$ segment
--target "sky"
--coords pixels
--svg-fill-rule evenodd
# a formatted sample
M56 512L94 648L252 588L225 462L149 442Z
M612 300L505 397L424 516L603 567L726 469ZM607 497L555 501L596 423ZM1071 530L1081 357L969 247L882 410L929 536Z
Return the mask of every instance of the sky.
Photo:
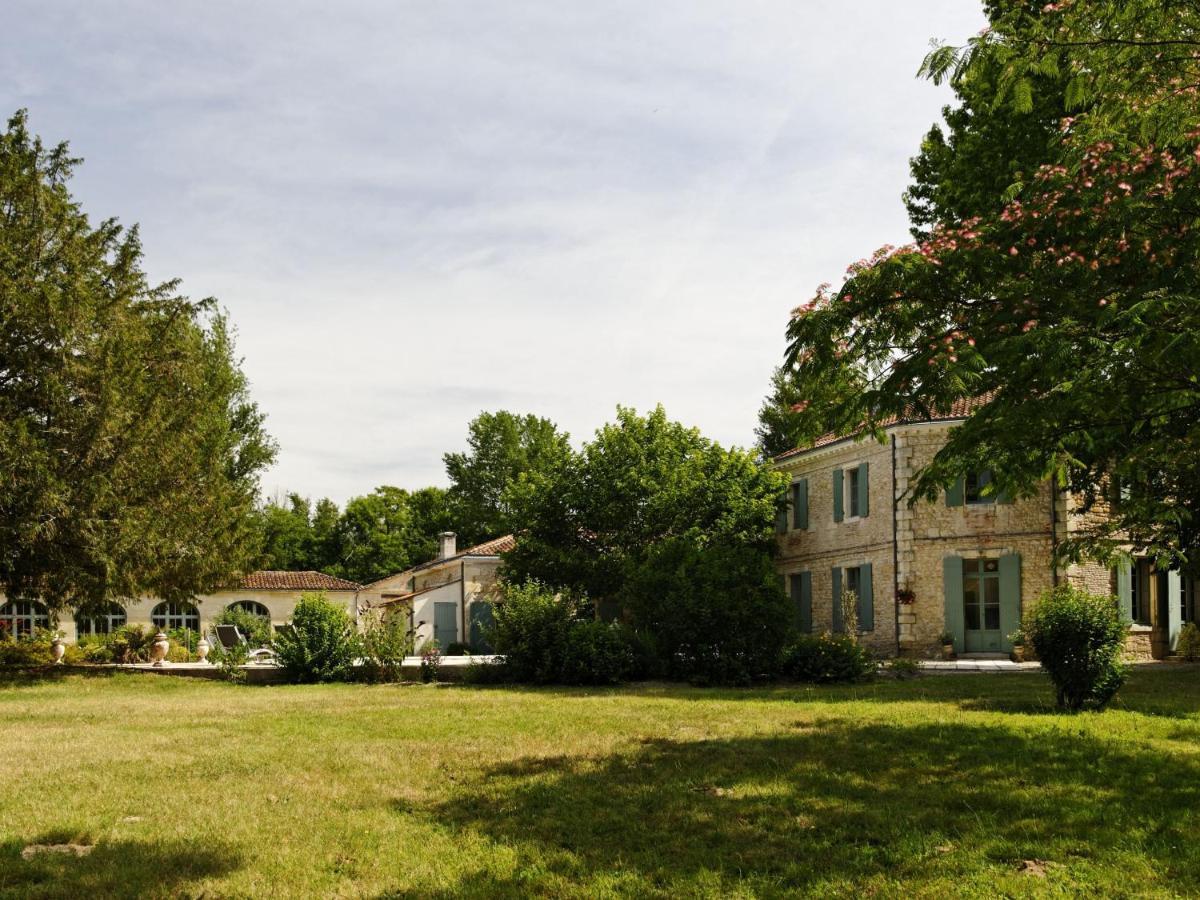
M237 329L238 353L280 452L262 484L268 497L288 490L342 501L386 483L413 489L446 482L441 454L465 448L467 423L481 411L503 409L549 417L581 443L623 405L647 411L656 405L723 444L749 446L772 371L782 357L788 312L880 245L908 240L903 204L909 160L951 94L914 76L932 37L959 44L985 24L976 0L589 1L525 0L198 2L7 0L0 38L0 114L28 107L32 129L49 142L67 140L84 161L71 187L89 215L140 224L148 274L157 281L179 276L189 297L217 297Z

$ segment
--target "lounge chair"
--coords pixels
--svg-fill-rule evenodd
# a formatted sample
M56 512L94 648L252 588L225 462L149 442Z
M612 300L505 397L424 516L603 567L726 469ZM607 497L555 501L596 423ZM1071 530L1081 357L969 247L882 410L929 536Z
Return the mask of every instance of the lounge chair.
M236 626L220 624L215 626L216 633L218 641L224 650L229 651L238 646L248 646L248 642L245 637ZM275 659L275 652L268 648L258 648L248 652L249 658L256 662L261 662Z

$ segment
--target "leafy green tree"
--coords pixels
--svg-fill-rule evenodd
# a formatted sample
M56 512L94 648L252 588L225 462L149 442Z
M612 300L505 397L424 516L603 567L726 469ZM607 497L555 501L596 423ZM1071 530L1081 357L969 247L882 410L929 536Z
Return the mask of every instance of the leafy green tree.
M408 491L397 487L381 486L368 495L353 498L347 503L338 525L345 554L336 574L361 583L367 583L403 570L420 561L414 552L414 524Z
M258 512L261 547L261 567L269 569L292 570L317 569L310 556L312 538L311 505L309 500L296 493L289 493L285 502L270 499Z
M949 122L952 138L920 156L913 170L922 181L909 194L917 242L901 248L886 247L853 265L841 289L822 288L792 315L787 361L797 390L814 399L795 415L848 432L898 415L940 412L962 397L984 402L917 478L913 498L936 496L942 486L969 469L990 468L997 488L1028 495L1047 476L1079 497L1085 510L1103 503L1111 514L1062 545L1065 556L1108 558L1125 539L1169 565L1200 561L1200 355L1200 241L1194 228L1200 191L1200 133L1162 122L1160 103L1193 123L1200 106L1182 80L1194 71L1195 5L1138 0L1142 16L1129 16L1121 3L998 4L991 28L962 51L936 50L924 67L933 78L949 77L961 104ZM991 142L1004 140L1005 120L1012 145L1001 160ZM1065 113L1049 128L1055 109Z
M591 598L604 618L621 613L637 627L652 630L670 672L681 677L729 681L746 679L770 670L784 635L787 602L777 587L771 563L775 517L785 486L783 476L766 468L746 451L722 448L695 430L669 420L661 406L645 418L619 407L616 422L602 427L592 442L557 467L522 480L509 494L520 536L515 549L505 556L506 577L515 582L538 581Z
M551 420L530 415L522 416L506 411L480 413L468 427L468 453L445 453L444 460L451 484L449 496L457 531L465 544L474 544L508 533L512 530L512 518L505 492L524 475L549 471L562 464L570 455L569 435L560 432Z
M276 453L237 361L230 327L212 300L192 301L180 294L177 280L151 285L142 269L142 250L136 227L126 231L112 218L93 226L67 188L77 163L64 143L49 149L29 132L24 111L14 114L0 138L0 587L10 598L37 597L56 609L148 594L176 600L218 588L249 562L254 550L254 511L261 473Z

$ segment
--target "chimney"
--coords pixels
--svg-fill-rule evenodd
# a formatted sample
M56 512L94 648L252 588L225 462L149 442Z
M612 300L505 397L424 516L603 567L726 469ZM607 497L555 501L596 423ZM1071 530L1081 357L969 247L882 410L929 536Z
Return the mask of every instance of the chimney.
M456 555L456 533L452 531L446 531L439 534L439 550L438 559L446 559Z

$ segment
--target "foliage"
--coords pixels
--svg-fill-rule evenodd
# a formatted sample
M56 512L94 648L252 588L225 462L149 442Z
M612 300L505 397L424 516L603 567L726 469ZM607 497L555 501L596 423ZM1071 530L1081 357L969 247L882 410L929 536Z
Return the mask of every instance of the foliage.
M469 643L454 641L447 644L443 655L448 656L458 656L471 655L471 648Z
M846 635L856 642L859 634L858 605L859 599L857 594L850 590L843 590L840 600L843 627Z
M344 680L351 675L354 659L359 649L359 641L354 629L354 625L345 609L329 601L323 593L304 593L298 602L293 615L292 628L278 635L275 642L278 663L287 670L293 680L302 683L326 682Z
M635 661L634 653L621 628L614 624L592 620L574 621L566 634L561 671L558 681L570 685L593 685L616 684L628 679L634 669Z
M1181 628L1176 647L1176 653L1187 662L1194 662L1200 658L1200 629L1195 622L1186 622Z
M363 676L370 682L396 682L401 680L403 659L413 653L414 639L403 617L394 617L379 621L370 621L362 636Z
M139 625L127 625L116 629L105 638L113 662L124 664L148 661L156 632Z
M248 663L250 650L246 644L239 643L228 649L220 645L214 646L210 652L210 658L218 667L226 678L231 681L241 683L246 682L246 673L241 667Z
M899 680L905 680L917 677L921 671L921 666L918 660L901 657L895 657L888 662L887 669L891 675Z
M935 50L925 71L951 80L960 104L947 114L948 139L928 139L915 163L909 199L916 243L884 248L852 265L840 289L823 286L794 312L788 329L791 388L811 400L790 427L800 433L827 426L840 433L876 429L891 418L944 414L956 400L973 399L981 404L918 476L910 499L931 498L964 472L988 467L996 490L1027 497L1049 476L1077 496L1083 509L1112 506L1062 545L1065 557L1109 559L1125 540L1166 566L1192 566L1200 551L1200 386L1177 373L1200 370L1200 233L1193 227L1200 176L1197 93L1183 81L1196 66L1195 5L1139 0L1129 3L996 4L991 28L961 54Z
M798 681L818 683L849 682L859 682L867 680L874 676L877 666L869 650L846 634L823 634L819 635L799 635L784 649L781 669L784 677Z
M492 640L496 653L503 657L507 674L513 681L540 684L553 683L560 679L566 650L567 636L576 617L577 601L534 581L521 584L507 584L504 590L504 601L495 605Z
M569 459L571 452L568 435L560 432L551 420L530 415L519 415L506 411L480 413L468 426L468 451L464 453L448 453L443 456L450 483L449 499L453 512L454 524L464 544L479 543L513 531L512 511L508 494L510 487L522 478L556 470Z
M1044 593L1026 616L1022 624L1027 643L1033 647L1043 667L1056 687L1058 707L1073 711L1085 708L1103 708L1126 680L1126 668L1120 659L1127 629L1119 614L1116 598L1092 594L1065 583Z
M952 645L954 642L954 636L951 632L943 631L939 636L938 640L941 645Z
M241 570L252 548L251 514L258 494L258 477L276 453L235 358L231 330L213 300L194 302L179 294L177 280L152 285L145 274L137 227L126 231L110 218L93 227L67 187L77 163L64 144L48 149L28 130L24 111L11 117L0 139L0 534L0 590L10 599L36 598L54 610L119 597L152 595L171 600L213 590Z
M272 646L274 638L271 620L267 617L252 612L241 606L231 605L223 609L212 618L213 625L228 625L236 627L246 640L251 649L268 648Z
M15 638L5 632L0 632L0 666L19 668L27 668L51 665L53 661L51 646L53 631L39 629L31 635L23 635Z
M785 599L777 588L771 566L776 512L783 499L786 480L741 449L727 450L679 423L669 421L661 406L644 418L631 409L618 408L617 421L598 430L594 440L556 469L522 479L510 493L520 539L505 559L506 578L514 582L532 580L566 589L574 597L588 597L607 618L624 609L635 629L652 634L665 667L677 677L742 681L770 670L780 639L775 623L786 620Z
M437 640L429 640L422 646L420 668L420 678L423 683L435 683L439 681L442 655Z

